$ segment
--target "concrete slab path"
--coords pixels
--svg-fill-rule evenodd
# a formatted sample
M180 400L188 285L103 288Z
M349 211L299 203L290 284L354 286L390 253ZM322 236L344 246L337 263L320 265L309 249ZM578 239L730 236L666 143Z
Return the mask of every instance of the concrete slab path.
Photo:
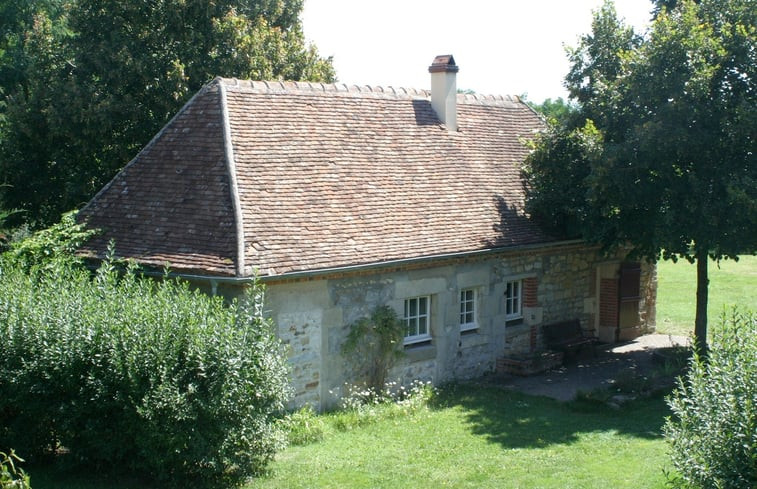
M496 383L502 387L517 390L526 394L549 397L562 401L569 401L574 399L579 391L587 392L598 388L611 387L620 376L635 375L643 376L651 374L656 366L654 359L655 351L676 346L690 346L689 337L653 334L642 336L628 343L597 346L595 356L585 355L568 362L559 368L536 375L525 377L507 375L497 378Z

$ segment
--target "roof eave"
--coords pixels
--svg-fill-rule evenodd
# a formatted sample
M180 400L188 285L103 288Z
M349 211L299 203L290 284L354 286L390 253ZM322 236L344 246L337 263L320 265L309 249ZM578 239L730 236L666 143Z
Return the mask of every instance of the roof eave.
M251 283L257 279L264 283L271 282L311 279L316 277L343 273L362 272L397 267L416 265L451 259L482 257L508 252L521 252L546 248L552 248L570 246L585 243L582 239L573 239L512 246L498 247L472 251L451 253L369 263L316 269L312 270L289 272L270 275L228 276L197 274L177 272L168 272L169 277L185 279L191 281L203 281L241 285ZM155 271L146 271L144 275L159 276L166 276L166 274Z

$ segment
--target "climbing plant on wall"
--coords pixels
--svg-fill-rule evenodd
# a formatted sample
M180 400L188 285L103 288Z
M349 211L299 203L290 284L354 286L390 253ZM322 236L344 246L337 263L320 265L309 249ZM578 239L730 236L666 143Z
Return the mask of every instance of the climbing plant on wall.
M402 347L405 330L404 325L392 308L384 305L376 307L369 317L364 317L351 324L349 333L345 342L342 347L342 354L348 359L356 376L366 383L366 387L376 396L384 390L388 373L396 361L403 353Z

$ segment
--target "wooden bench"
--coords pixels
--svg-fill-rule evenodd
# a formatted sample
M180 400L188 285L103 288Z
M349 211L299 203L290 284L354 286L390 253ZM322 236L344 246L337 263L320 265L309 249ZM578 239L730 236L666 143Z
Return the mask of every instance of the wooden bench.
M546 346L551 350L562 351L566 357L575 355L585 348L589 348L592 356L595 354L594 347L597 342L596 338L585 336L578 319L575 319L551 324L543 326L543 333Z

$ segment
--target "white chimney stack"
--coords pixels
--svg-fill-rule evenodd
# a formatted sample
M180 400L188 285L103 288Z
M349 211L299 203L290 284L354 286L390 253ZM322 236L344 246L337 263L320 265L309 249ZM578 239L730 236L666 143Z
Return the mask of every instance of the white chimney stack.
M456 102L457 97L456 80L456 75L458 68L452 55L437 55L429 69L429 73L431 73L431 104L438 117L447 127L448 131L457 131Z

